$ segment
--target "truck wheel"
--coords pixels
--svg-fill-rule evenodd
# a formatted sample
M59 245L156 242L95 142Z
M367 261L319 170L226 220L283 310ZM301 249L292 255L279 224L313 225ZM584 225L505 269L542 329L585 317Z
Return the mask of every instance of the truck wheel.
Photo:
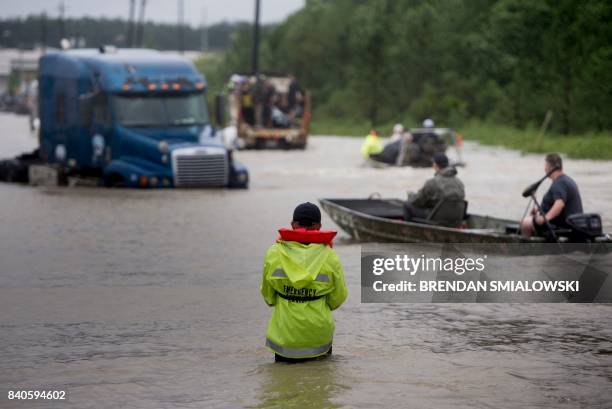
M261 138L257 138L255 142L254 149L259 150L261 150L265 148L266 147L266 143L265 139Z
M121 175L117 174L110 174L105 180L105 186L108 187L115 188L119 188L126 187L127 185L124 179Z
M10 160L5 160L0 163L0 180L2 181L14 183L28 183L29 180L28 175L29 164L23 162L17 159Z
M246 190L249 189L249 186L248 182L245 183L237 185L229 185L228 187L231 189L242 189Z
M9 162L6 160L0 162L0 181L9 182L11 181L10 176Z
M278 143L278 147L283 150L291 150L292 148L291 144L286 140L288 139L282 138L284 139L280 139Z

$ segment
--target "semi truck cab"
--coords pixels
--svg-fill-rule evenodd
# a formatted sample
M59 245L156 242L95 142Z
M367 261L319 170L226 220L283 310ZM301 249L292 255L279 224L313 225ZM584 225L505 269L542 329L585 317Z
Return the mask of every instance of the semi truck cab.
M97 50L91 49L70 50L47 54L40 59L39 70L40 154L42 159L63 169L65 173L100 177L105 185L148 188L163 187L227 187L248 188L248 170L233 158L231 150L226 148L220 135L211 124L205 96L206 82L190 61L181 57L143 49L108 50L102 47Z

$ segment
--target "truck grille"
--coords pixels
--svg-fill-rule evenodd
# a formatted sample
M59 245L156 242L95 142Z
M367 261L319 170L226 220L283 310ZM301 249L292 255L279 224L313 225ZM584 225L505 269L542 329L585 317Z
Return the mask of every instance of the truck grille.
M201 150L183 149L177 150L173 152L173 160L174 182L175 186L180 187L195 187L218 186L225 186L228 182L228 162L225 150L217 148L210 148L205 151Z

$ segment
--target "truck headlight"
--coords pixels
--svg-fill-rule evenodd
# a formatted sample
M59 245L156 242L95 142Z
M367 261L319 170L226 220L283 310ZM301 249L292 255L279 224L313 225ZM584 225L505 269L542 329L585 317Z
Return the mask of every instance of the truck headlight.
M167 142L165 141L160 141L158 145L158 147L159 151L163 154L167 154L169 151L169 146Z
M64 145L60 144L58 144L55 149L54 155L55 155L56 160L60 161L64 161L66 157L66 149Z

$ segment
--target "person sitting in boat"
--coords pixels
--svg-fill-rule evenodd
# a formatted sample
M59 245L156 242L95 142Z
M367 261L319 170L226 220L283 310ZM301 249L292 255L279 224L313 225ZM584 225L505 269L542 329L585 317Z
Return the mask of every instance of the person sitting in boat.
M542 213L538 212L536 207L532 208L531 216L525 217L521 222L521 232L524 236L545 235L549 233L549 228L546 221L548 221L551 228L555 229L560 228L569 228L566 219L570 215L583 213L581 197L577 185L573 179L563 173L563 166L561 157L555 153L551 153L546 156L544 169L549 178L553 181L549 189L543 198L541 206Z
M435 176L427 181L423 187L416 193L410 193L407 201L404 205L404 214L406 222L412 220L413 218L426 219L435 206L442 200L464 200L465 196L464 185L456 176L458 171L453 167L449 166L449 158L443 153L437 153L433 155L433 168L435 172Z
M390 143L401 141L403 137L404 132L404 128L402 124L398 123L394 125L392 134L390 137Z
M383 150L383 146L378 136L378 132L373 128L366 137L361 147L361 153L364 159L369 159L371 155L375 155L381 153Z
M403 125L398 123L393 126L393 132L390 138L390 142L383 148L384 155L377 156L376 158L390 164L394 164L397 166L403 166L409 164L409 160L405 161L414 155L414 152L420 149L417 145L412 143L413 139L412 134L408 131L406 131Z
M331 312L342 305L348 294L342 265L331 245L336 231L321 231L321 212L315 204L307 202L297 206L294 211L290 229L280 229L277 241L269 249L265 257L261 287L261 293L267 305L274 308L267 330L266 346L275 354L275 362L297 362L330 355L332 351L332 342L334 330L334 320Z
M399 153L396 160L396 166L403 166L408 165L411 163L415 162L418 157L420 153L420 147L415 143L413 143L413 136L409 131L404 131L401 138L400 143Z

